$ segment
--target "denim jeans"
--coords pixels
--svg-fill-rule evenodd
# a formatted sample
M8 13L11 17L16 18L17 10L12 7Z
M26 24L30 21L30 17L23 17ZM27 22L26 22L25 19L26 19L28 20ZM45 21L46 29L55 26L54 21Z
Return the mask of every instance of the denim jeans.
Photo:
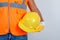
M19 36L13 36L13 35L9 33L5 35L0 35L0 40L27 40L27 35Z

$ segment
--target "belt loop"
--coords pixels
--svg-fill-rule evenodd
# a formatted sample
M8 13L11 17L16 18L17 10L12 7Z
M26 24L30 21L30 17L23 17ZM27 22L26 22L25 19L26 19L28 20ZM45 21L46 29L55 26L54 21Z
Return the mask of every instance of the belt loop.
M8 39L11 40L11 33L8 33Z

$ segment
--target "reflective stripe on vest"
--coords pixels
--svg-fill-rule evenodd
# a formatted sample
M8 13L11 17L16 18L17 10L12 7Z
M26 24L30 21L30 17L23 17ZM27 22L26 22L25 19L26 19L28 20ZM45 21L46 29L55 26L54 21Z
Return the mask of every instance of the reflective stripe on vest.
M22 4L12 3L10 3L10 7L18 8L27 9L26 5L24 3L25 0L23 0ZM0 7L3 7L8 6L8 2L0 2Z
M9 5L8 4L7 2L0 2L0 7L4 7Z
M20 8L26 9L27 8L26 5L22 4L22 5L14 3L11 3L10 5L11 7Z

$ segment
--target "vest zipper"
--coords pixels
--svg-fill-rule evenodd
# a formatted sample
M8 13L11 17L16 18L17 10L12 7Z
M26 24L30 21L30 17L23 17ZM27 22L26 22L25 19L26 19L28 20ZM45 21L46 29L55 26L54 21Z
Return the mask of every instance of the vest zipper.
M10 33L10 5L9 0L8 1L8 33Z

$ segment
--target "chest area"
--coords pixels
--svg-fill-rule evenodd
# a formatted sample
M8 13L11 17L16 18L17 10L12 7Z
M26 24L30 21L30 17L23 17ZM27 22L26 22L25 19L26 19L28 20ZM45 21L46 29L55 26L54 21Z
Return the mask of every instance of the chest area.
M24 3L25 5L26 1L27 0L0 0L0 3L3 2L15 3L19 4L23 4Z

